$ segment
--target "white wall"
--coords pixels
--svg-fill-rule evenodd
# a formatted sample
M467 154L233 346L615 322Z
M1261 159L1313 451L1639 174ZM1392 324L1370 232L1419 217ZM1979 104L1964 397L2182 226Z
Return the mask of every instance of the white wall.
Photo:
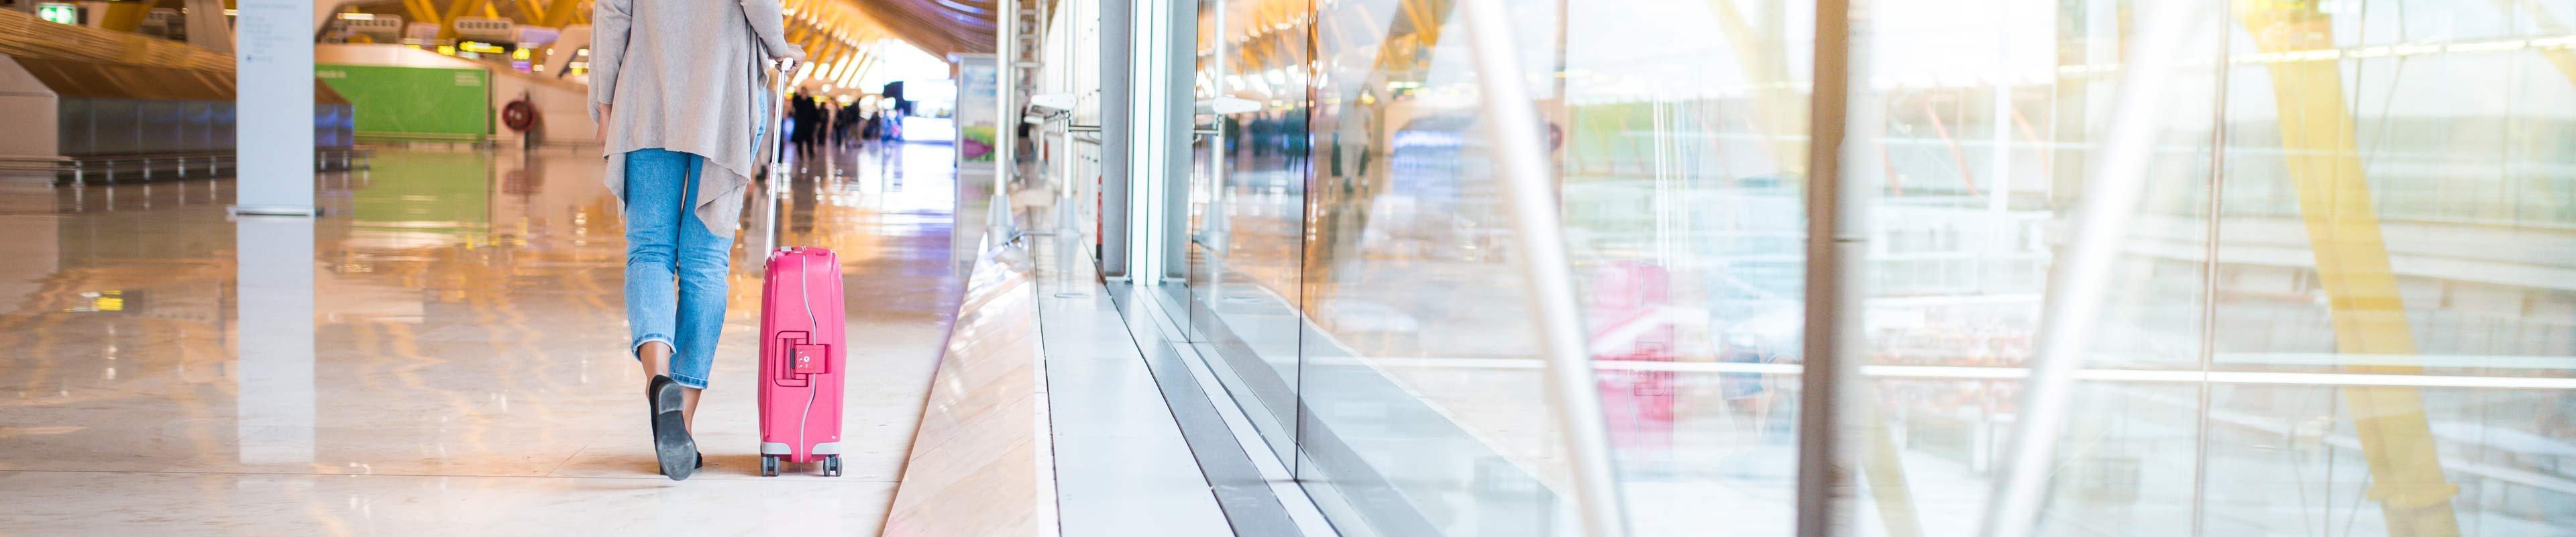
M34 128L0 129L0 156L47 156L59 154L57 125L58 103L56 94L29 73L13 59L0 56L0 118L11 118L11 123Z
M495 139L509 144L522 141L522 134L511 130L501 121L500 114L507 103L520 99L524 93L536 107L540 123L540 142L557 143L587 143L593 140L596 129L587 112L587 86L573 82L547 79L506 69L486 68L491 72Z

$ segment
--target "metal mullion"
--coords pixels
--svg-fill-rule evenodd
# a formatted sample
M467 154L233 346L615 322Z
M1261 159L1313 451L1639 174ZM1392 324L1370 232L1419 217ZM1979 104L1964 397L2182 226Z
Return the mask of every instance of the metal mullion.
M1114 280L1127 278L1130 273L1128 262L1128 190L1132 173L1130 150L1134 136L1132 71L1133 57L1130 48L1134 34L1134 0L1099 0L1099 30L1096 43L1101 61L1098 79L1101 158L1098 261L1102 278Z
M1547 132L1526 87L1528 81L1519 64L1509 21L1500 0L1467 0L1456 5L1456 14L1463 16L1489 129L1521 256L1517 256L1531 294L1542 359L1546 363L1545 378L1556 424L1573 465L1572 496L1587 536L1621 537L1627 530L1597 386L1560 218L1553 170L1542 142Z
M1856 91L1852 80L1868 68L1865 43L1855 43L1866 23L1867 11L1855 10L1852 0L1818 0L1815 10L1814 80L1809 109L1808 176L1805 207L1808 218L1805 267L1803 367L1797 440L1796 533L1803 537L1825 537L1848 534L1849 459L1841 438L1848 411L1840 402L1854 383L1864 343L1857 329L1864 267L1859 262L1868 247L1863 204L1867 182L1850 182L1845 176L1845 155L1871 157L1875 149L1846 140L1850 128L1871 129L1868 106L1853 114L1852 94L1867 90L1865 79ZM1848 169L1867 171L1871 166L1857 165Z
M2062 430L2073 406L2076 376L2112 283L2112 273L2147 181L2168 74L2192 30L2189 6L2179 1L2147 3L2137 18L2137 37L2127 46L2126 71L2119 78L2103 132L2101 156L2088 168L2067 241L2052 270L2020 407L2021 411L1981 524L1981 534L1996 537L2017 537L2034 533L2044 504Z
M2221 235L2227 135L2228 83L2233 67L2227 60L2231 43L2225 39L2215 39L2213 68L2216 84L2212 118L2211 146L2205 206L2205 243L2202 277L2201 332L2198 336L2198 367L2205 379L2196 385L2197 408L2193 465L2190 534L2196 537L2206 535L2206 494L2208 482L2207 460L2209 456L2213 387L2205 378L2214 369L2215 335L2217 328L2218 271L2221 249ZM2233 10L2213 10L2220 29L2232 26Z

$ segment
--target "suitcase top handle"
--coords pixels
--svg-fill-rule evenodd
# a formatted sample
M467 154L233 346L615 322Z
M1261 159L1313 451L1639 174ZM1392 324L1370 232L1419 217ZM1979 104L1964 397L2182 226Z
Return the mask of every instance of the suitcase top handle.
M774 259L780 256L797 255L832 256L833 252L827 248L807 246L786 246L773 249L770 253L770 257Z

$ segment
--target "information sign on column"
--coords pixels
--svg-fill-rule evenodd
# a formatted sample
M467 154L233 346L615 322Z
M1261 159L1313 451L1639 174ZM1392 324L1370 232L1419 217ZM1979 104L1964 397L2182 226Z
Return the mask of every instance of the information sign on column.
M312 0L239 0L235 22L236 90L238 196L233 211L242 214L314 215L315 119Z

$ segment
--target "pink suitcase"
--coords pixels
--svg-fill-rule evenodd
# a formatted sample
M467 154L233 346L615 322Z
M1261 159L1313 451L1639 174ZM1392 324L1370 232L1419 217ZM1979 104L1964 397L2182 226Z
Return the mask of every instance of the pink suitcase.
M841 271L835 254L826 248L790 247L773 250L768 259L762 295L759 402L761 470L763 476L778 476L783 463L818 463L823 476L839 476L845 364L844 308Z

